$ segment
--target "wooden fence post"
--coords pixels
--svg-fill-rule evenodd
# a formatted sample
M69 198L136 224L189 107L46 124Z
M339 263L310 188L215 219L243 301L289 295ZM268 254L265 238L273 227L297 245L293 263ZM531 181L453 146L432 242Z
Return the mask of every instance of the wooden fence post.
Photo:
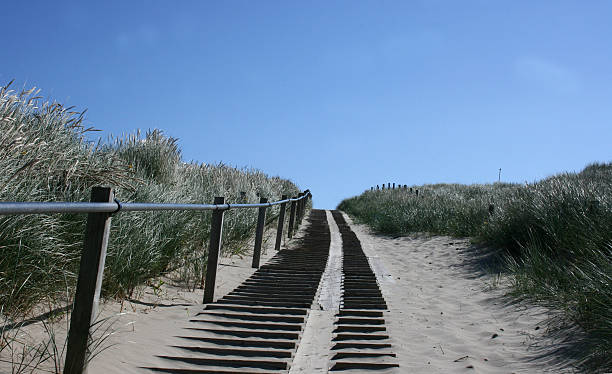
M393 183L392 189L395 189L395 183Z
M298 197L299 197L303 198L298 202L297 211L297 223L295 226L296 232L297 230L301 224L303 216L304 210L304 198L305 192L301 192Z
M286 203L281 203L278 221L277 235L276 236L275 251L281 250L280 249L283 229L285 217L286 205L288 203L284 202ZM287 199L287 195L282 195L281 200L285 200Z
M302 193L303 200L302 198L301 202L301 207L300 222L300 226L302 223L303 219L305 215L307 202L308 198L308 190Z
M291 204L290 210L290 214L288 230L288 237L292 239L293 234L295 217L296 211L296 201L292 201Z
M209 303L213 302L215 289L216 275L221 244L224 210L214 210L212 214L210 236L209 246L205 279L205 288L204 292L203 303ZM225 197L215 197L214 204L225 204Z
M260 207L258 213L258 219L257 224L255 241L254 248L254 252L252 262L252 268L259 268L261 253L261 249L263 237L263 233L265 224L266 211L267 207ZM260 199L260 203L267 203L269 199L261 197Z
M78 278L67 344L67 350L63 374L80 374L85 372L89 355L88 344L90 340L90 328L97 318L99 300L110 228L111 213L89 213L87 219L83 249L81 255ZM112 188L104 187L92 187L90 202L113 202L114 196Z

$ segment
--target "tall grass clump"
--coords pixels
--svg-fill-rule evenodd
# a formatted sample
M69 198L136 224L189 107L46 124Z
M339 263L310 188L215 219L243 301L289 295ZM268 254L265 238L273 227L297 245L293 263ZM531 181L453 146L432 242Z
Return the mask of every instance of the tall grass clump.
M609 311L612 304L612 198L612 163L593 163L578 173L565 173L553 176L532 184L517 184L465 185L447 184L412 186L419 191L419 196L406 190L387 190L367 191L359 196L344 200L338 207L381 233L399 235L415 232L425 232L472 238L491 247L504 249L508 271L513 275L514 283L512 295L542 304L561 312L558 320L580 328L584 337L573 343L578 349L571 351L580 368L587 372L612 372L612 315Z
M166 136L159 130L124 135L93 144L86 139L87 133L94 130L83 125L84 114L54 102L42 101L36 90L12 91L10 85L0 88L0 201L88 201L92 186L104 185L115 187L117 199L126 202L147 202L212 203L214 196L225 196L229 202L257 202L260 195L276 201L283 194L296 195L299 190L293 182L250 169L238 169L222 164L184 163L176 139ZM0 216L0 314L8 323L40 310L39 305L65 306L70 301L75 287L86 216L73 214ZM108 297L131 297L136 288L154 277L172 272L189 287L200 286L205 269L211 212L158 212L120 213L113 217L102 292ZM225 216L223 243L225 251L240 252L246 249L244 244L253 232L257 214L257 209L229 211ZM277 215L279 207L268 210L271 218Z

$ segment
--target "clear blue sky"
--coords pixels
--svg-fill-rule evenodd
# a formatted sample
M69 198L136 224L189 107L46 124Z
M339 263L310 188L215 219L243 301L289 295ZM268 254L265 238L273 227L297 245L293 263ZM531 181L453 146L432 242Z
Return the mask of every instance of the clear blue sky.
M286 177L313 191L317 208L334 208L338 202L382 182L413 184L445 182L482 183L497 181L499 167L504 181L532 181L558 172L579 170L587 163L612 159L612 1L352 1L109 1L87 2L37 1L3 3L0 39L0 85L15 78L17 87L39 86L44 96L88 111L87 123L105 131L103 136L157 127L180 140L184 159L258 168L271 175Z

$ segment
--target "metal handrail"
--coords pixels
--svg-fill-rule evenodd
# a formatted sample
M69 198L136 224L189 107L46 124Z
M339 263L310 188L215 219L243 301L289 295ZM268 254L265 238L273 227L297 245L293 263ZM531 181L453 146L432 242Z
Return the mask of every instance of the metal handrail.
M310 195L308 191L306 194L300 197L265 203L241 204L188 204L166 203L124 203L118 200L114 202L105 203L83 202L0 202L0 215L31 214L74 213L108 213L138 211L161 211L182 210L189 211L222 210L269 207L303 199Z

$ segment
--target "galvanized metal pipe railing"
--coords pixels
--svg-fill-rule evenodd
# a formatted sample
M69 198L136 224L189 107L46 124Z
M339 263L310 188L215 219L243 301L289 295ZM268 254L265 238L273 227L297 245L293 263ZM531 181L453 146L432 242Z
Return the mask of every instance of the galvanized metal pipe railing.
M288 235L290 239L302 218L303 214L295 215L295 205L299 204L302 213L307 199L312 196L308 189L298 197L288 198L284 194L282 200L267 203L263 197L259 203L250 204L244 203L235 204L225 203L224 197L216 197L213 204L140 203L124 203L115 198L113 190L107 187L93 187L90 202L0 202L0 215L46 214L67 213L88 213L83 249L81 257L76 290L71 319L63 374L82 374L86 369L88 353L87 347L91 334L90 328L96 320L111 221L113 215L121 212L154 211L204 211L209 210L213 211L211 222L210 240L203 303L213 302L218 259L220 252L224 212L231 209L259 208L259 213L253 262L253 267L258 267L265 219L265 209L277 205L281 206L275 249L279 249L287 203L291 203L291 212Z
M187 204L165 203L125 203L115 199L115 201L106 203L86 202L0 202L0 215L41 214L70 213L110 213L125 212L148 211L173 211L177 210L190 211L219 210L271 207L277 205L302 200L308 196L299 197L264 203L240 204Z

